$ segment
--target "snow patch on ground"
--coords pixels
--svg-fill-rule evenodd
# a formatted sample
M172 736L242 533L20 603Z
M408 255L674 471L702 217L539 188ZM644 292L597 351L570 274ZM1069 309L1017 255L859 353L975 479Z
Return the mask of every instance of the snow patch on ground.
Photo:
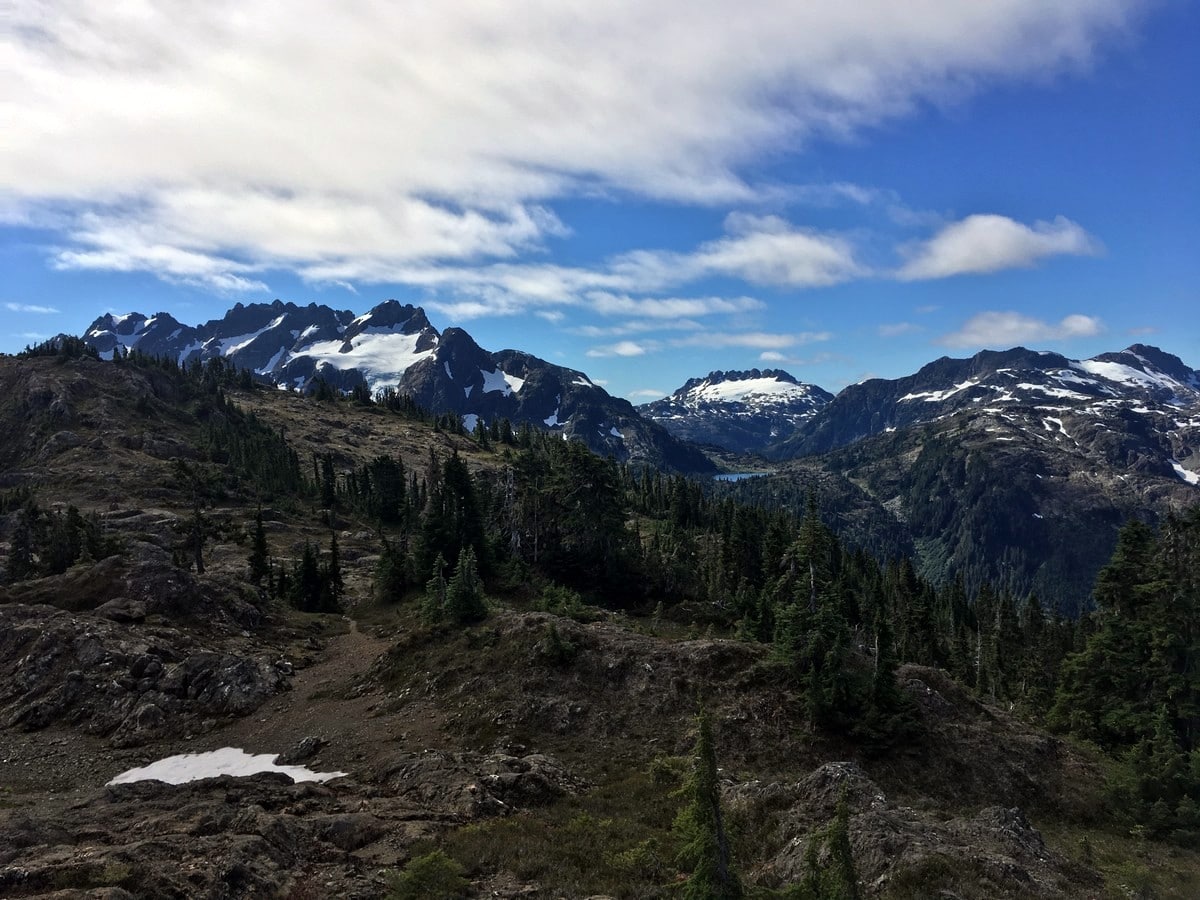
M180 365L185 364L193 354L201 351L203 347L202 343L198 339L180 351L178 361Z
M688 391L688 400L699 402L743 402L751 398L780 402L786 400L808 397L809 393L808 387L778 380L770 377L727 381L715 383L705 382Z
M258 337L282 321L282 316L262 328L252 332L232 337L219 339L216 343L219 355L228 355L244 349Z
M1176 380L1157 372L1145 372L1133 367L1118 363L1093 360L1083 360L1076 364L1079 369L1115 382L1143 388L1165 388L1174 392L1180 385Z
M1051 428L1051 423L1057 426L1057 431L1061 433L1066 437L1070 438L1070 436L1063 424L1061 419L1052 417L1046 417L1043 421L1043 426L1049 431L1054 431L1055 429Z
M343 772L318 773L299 765L276 765L277 754L250 754L238 748L226 747L218 750L198 753L187 753L169 757L142 767L131 769L113 778L108 785L123 784L149 780L177 784L224 775L240 777L266 772L279 772L287 775L297 782L306 781L324 782L348 774Z
M1020 389L1041 393L1048 396L1062 399L1081 400L1089 400L1089 396L1063 388L1046 386L1029 383L1020 383L1015 386Z
M463 415L462 420L465 429L469 432L474 430L479 420L479 415L472 413Z

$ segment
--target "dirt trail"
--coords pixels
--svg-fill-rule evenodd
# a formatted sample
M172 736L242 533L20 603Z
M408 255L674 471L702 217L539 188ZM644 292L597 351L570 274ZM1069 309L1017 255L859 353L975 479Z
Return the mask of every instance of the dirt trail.
M314 664L295 670L291 691L275 696L251 715L189 742L188 750L215 749L222 746L236 746L253 753L282 753L306 737L314 736L329 742L316 761L317 768L334 768L359 776L378 757L399 749L421 748L441 720L432 711L407 707L398 713L388 713L389 699L379 686L364 686L363 678L377 658L389 649L392 643L361 630L354 619L347 617L349 630L330 639Z

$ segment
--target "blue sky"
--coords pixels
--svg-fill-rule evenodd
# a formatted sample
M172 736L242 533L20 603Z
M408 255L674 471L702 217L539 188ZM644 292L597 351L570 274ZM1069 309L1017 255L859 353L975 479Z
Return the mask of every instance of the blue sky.
M236 301L316 301L361 312L389 296L424 305L436 326L463 325L487 348L515 347L582 370L635 402L660 395L711 369L779 367L833 390L872 375L899 377L935 357L1022 344L1082 357L1144 340L1200 366L1200 176L1200 65L1193 47L1200 20L1197 3L1066 0L795 2L713 2L399 3L368 9L258 3L17 4L0 32L0 111L0 351L64 331L78 334L102 311L168 311L189 324L217 317Z

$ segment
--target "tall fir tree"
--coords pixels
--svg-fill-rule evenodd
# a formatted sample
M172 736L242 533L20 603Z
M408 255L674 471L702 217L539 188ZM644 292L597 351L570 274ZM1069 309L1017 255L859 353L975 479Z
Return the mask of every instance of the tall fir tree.
M680 895L688 900L740 900L744 895L740 880L733 866L729 838L726 832L721 804L715 746L710 718L703 710L697 718L697 739L693 772L682 790L687 802L676 818L675 828L681 839L680 862L690 873Z

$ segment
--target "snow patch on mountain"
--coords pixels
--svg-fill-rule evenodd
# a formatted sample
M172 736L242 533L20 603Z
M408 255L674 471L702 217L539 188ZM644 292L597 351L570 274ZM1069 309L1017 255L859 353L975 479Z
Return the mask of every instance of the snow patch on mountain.
M309 358L337 369L356 368L362 372L372 390L398 386L404 374L410 367L434 355L435 349L417 350L421 335L385 332L367 332L349 341L331 340L316 342L296 355L294 359Z
M1177 460L1171 458L1170 464L1180 479L1191 485L1200 486L1200 474L1185 469Z
M491 372L480 370L480 374L484 381L482 393L499 392L506 397L519 392L524 385L525 380L497 369Z

